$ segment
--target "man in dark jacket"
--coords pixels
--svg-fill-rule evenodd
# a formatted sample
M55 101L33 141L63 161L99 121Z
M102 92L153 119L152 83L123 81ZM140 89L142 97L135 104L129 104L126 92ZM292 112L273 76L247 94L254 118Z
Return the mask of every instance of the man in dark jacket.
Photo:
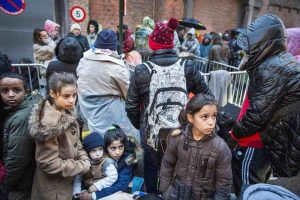
M267 181L271 171L269 157L276 176L285 176L290 177L298 174L300 167L300 148L299 144L300 118L300 66L296 62L292 55L286 51L286 45L287 41L285 28L283 23L277 16L271 15L263 15L249 25L247 31L239 35L237 45L245 51L246 55L243 59L240 65L240 70L247 70L250 79L248 91L249 106L242 118L238 120L232 131L232 135L241 145L237 146L234 152L233 159L233 171L236 195L243 184L253 184ZM258 131L265 147L258 148L254 137ZM264 152L267 148L268 155Z
M57 61L53 61L49 63L46 73L46 79L48 80L50 76L51 76L53 72L67 72L72 73L77 77L76 71L79 61L83 56L83 54L84 50L82 45L75 39L71 37L67 37L63 39L57 44L55 51L56 56L58 60Z
M147 67L144 63L137 66L131 79L126 102L126 108L127 114L132 124L142 132L141 138L146 139L144 135L146 123L142 123L144 112L149 103L149 86L151 78ZM178 24L177 20L171 18L168 23L157 23L154 30L149 37L149 47L154 51L150 57L149 61L163 68L175 64L179 59L173 47L174 30ZM158 169L159 170L161 161L160 154L151 147L145 144L144 170L145 184L146 184L147 192L156 194L157 190ZM196 69L192 61L185 61L184 71L186 79L186 87L189 94L191 92L195 94L202 93L211 94L203 78ZM142 128L139 124L143 124Z

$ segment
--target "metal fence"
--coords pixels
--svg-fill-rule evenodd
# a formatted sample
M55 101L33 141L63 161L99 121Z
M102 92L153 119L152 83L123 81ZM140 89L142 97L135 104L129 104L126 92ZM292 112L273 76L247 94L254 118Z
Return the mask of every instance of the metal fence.
M192 60L193 60L198 70L203 73L209 73L211 71L222 70L231 71L238 71L240 70L236 67L226 64L219 62L214 61L210 61L206 58L199 57L197 56L193 56Z
M40 64L36 64L32 63L33 64L12 64L12 66L16 73L22 74L25 78L26 80L26 84L29 90L29 99L34 101L34 102L41 98L45 96L46 80L44 76L41 74L45 73L45 69L44 65Z
M232 72L227 72L230 74L231 78L231 82L230 87L232 88L231 93L231 98L228 99L228 103L231 103L237 106L241 107L242 104L244 100L248 86L249 82L248 76L246 72L247 71L234 71ZM209 82L211 73L201 73L205 80L208 85Z

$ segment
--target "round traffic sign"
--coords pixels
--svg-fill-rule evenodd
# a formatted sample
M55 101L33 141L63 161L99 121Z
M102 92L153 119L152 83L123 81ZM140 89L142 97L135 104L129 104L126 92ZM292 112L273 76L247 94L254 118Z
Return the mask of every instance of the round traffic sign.
M84 20L86 17L86 13L84 9L82 7L78 6L75 6L71 8L70 13L71 17L74 21L79 23L80 22L84 21Z
M26 7L24 0L0 0L0 9L5 13L11 15L18 15L22 13L25 9L25 5Z

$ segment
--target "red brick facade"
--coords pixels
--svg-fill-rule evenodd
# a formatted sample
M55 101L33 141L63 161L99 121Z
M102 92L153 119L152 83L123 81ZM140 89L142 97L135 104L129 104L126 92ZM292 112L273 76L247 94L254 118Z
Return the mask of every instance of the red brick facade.
M200 20L207 28L207 32L211 31L220 32L238 27L240 27L247 22L247 16L246 14L248 10L247 0L194 0L193 5L193 17ZM140 24L144 16L149 16L155 19L155 21L167 19L173 17L182 18L184 15L185 0L155 0L151 1L147 0L127 0L127 14L124 18L124 23L129 25L130 28L134 30L137 25ZM86 30L86 25L89 19L95 19L101 24L103 28L111 28L116 30L119 22L119 0L68 0L69 7L77 4L83 6L89 14L89 17L82 24L82 29ZM284 6L271 5L275 0L255 0L262 6L258 7L255 7L253 14L253 19L265 13L272 13L278 15L285 23L287 27L293 27L300 26L300 16L299 9L295 8L287 8ZM72 22L71 17L69 22Z
M71 18L70 13L70 11L73 6L78 6L82 7L85 11L87 16L83 22L79 23L81 27L81 30L83 34L86 34L87 26L89 19L90 14L89 9L90 4L89 0L69 0L67 1L68 5L68 22L69 20L68 26L69 24L68 29L73 23L77 23Z

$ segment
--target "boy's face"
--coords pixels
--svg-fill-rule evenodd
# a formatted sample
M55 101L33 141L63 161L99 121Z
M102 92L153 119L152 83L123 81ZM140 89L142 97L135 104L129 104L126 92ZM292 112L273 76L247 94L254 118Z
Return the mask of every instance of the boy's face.
M24 83L23 80L16 78L11 78L7 77L0 80L0 88L1 98L3 102L6 106L12 107L16 107L19 106L24 99L26 95L26 91L24 87Z
M100 161L102 159L103 155L103 147L97 147L93 148L89 153L89 156L91 160L98 161Z

